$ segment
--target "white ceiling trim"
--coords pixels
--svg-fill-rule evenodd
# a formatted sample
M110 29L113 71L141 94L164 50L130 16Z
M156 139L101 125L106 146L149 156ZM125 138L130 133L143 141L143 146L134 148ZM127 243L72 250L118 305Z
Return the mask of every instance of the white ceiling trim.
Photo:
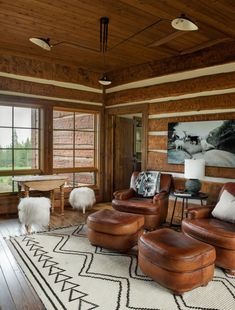
M168 134L168 132L166 131L149 131L148 134L150 136L167 136Z
M126 103L113 105L107 106L104 108L110 109L110 108L126 106L133 105L148 103L155 103L162 102L173 101L177 100L193 98L198 97L211 96L224 94L233 93L235 92L235 88L230 88L228 89L223 89L208 91L192 93L177 96L165 97L141 101L132 102L128 102Z
M202 181L216 182L220 183L235 182L235 180L231 178L223 178L215 177L211 177L205 176L207 177L204 177ZM169 172L160 172L163 173L170 174L175 178L184 178L184 174L183 173L179 173L171 172L167 171Z
M37 95L29 94L25 93L15 92L0 90L0 94L4 95L17 96L23 97L36 98L49 100L65 102L78 103L90 105L101 106L103 106L103 103L99 102L91 102L80 100L69 99L63 98L53 97Z
M90 87L75 83L62 82L54 80L50 80L46 79L31 77L27 76L23 76L9 73L1 72L0 71L0 76L14 79L43 84L56 86L59 87L73 89L83 91L98 93L102 93L103 91L102 89L94 88Z
M167 153L167 150L155 149L149 149L148 152L152 152L163 153Z
M151 86L161 84L183 80L191 79L193 78L216 74L232 72L235 71L235 62L231 62L231 63L220 65L214 66L198 69L171 74L153 78L149 79L142 80L125 84L124 84L106 89L106 93L118 92L119 91L136 88Z
M235 108L231 108L227 109L222 109L204 110L197 111L195 110L182 112L166 113L159 114L149 115L148 119L158 119L174 117L186 116L199 115L216 114L226 113L235 112Z

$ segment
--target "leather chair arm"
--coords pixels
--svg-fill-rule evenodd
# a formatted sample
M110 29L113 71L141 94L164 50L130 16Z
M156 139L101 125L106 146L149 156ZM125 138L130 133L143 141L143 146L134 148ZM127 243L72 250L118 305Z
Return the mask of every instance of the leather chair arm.
M157 203L158 200L162 200L163 199L168 198L169 194L168 192L163 190L164 191L161 191L153 197L153 203Z
M215 206L209 205L207 206L201 207L193 209L190 209L187 214L188 218L190 219L194 219L207 218L211 217L211 213L214 207Z
M119 190L115 192L114 191L114 195L113 193L115 199L121 200L125 200L129 199L133 197L135 197L136 193L133 188L128 188L130 189L123 190Z

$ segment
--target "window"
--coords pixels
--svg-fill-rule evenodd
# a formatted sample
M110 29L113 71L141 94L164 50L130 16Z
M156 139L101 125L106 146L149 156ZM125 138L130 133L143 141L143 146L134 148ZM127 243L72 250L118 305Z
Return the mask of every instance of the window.
M14 185L12 181L12 176L21 174L22 175L27 174L40 173L39 169L40 145L39 108L31 108L8 106L0 105L0 193L9 192L14 192Z
M53 112L53 172L56 173L62 174L68 178L68 185L73 187L81 185L92 186L97 185L98 157L98 151L97 147L98 143L98 114L94 113L86 113L75 111L63 111L55 109Z

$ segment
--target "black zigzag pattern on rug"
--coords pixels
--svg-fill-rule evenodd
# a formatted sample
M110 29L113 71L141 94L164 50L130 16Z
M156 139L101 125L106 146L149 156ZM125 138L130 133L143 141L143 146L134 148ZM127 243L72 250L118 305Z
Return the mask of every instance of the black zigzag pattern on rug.
M33 236L28 235L24 237L22 241L26 243L26 247L29 247L29 251L33 253L34 258L38 256L38 262L45 261L42 267L43 269L48 268L48 276L55 276L54 283L61 283L61 292L65 291L70 290L69 295L69 302L76 300L79 300L78 309L82 309L82 304L90 305L89 310L95 309L99 306L95 304L83 299L83 298L89 296L84 292L78 290L79 285L75 283L68 281L72 279L72 277L65 274L67 270L57 267L60 263L53 261L53 256L47 256L48 252L43 250L43 247L39 245L39 242L35 241ZM62 302L58 296L51 290L54 296L64 309L67 310L66 306ZM41 276L45 282L50 289L50 286L47 281L43 276L37 268L37 271ZM44 292L47 292L40 285ZM51 299L49 298L48 294L46 294L49 299L53 303ZM23 258L18 251L18 254ZM28 253L24 252L25 256ZM28 266L29 270L31 268ZM28 255L28 259L30 259L29 257ZM56 308L54 304L55 310ZM24 261L26 264L25 260Z
M118 287L117 295L115 292L115 310L122 310L121 301L125 303L125 309L142 310L163 310L163 308L155 307L145 307L142 305L134 307L131 292L131 285L130 281L132 279L146 283L154 282L139 271L138 267L136 251L134 250L127 254L120 253L107 250L100 247L89 246L84 225L80 225L75 228L70 227L70 230L65 230L43 233L41 234L45 236L54 236L60 240L55 239L53 249L50 249L50 253L36 240L33 235L26 236L21 240L26 246L28 251L41 263L43 270L47 270L48 277L53 277L54 283L61 285L60 292L69 292L68 297L68 302L78 301L78 309L94 309L98 308L103 309L101 305L91 302L88 294L79 288L81 286L73 281L71 275L67 274L66 270L53 258L53 252L58 258L58 254L77 256L82 258L82 263L78 271L79 277L83 278L98 279L105 282L116 283ZM99 256L110 257L110 260L120 257L124 258L130 274L124 275L113 274L112 270L101 272L92 271L92 263L95 267L95 260ZM201 305L197 301L197 299L187 299L190 293L182 296L176 296L169 293L169 297L172 296L172 301L175 306L171 309L186 310L186 309L199 310L221 310L221 307L210 307L206 302ZM232 281L235 277L219 271L219 276L214 275L212 282L219 286L231 300L235 299L234 291L235 287ZM72 236L78 238L78 244L81 237L85 242L85 250L75 250L69 249L69 241ZM52 293L57 299L63 309L67 309L55 292L51 289ZM49 284L38 268L34 265L38 272L49 289ZM29 256L21 246L21 249L29 260ZM51 300L44 288L40 286L50 300ZM18 252L25 264L24 256ZM20 248L19 242L15 240L18 244Z

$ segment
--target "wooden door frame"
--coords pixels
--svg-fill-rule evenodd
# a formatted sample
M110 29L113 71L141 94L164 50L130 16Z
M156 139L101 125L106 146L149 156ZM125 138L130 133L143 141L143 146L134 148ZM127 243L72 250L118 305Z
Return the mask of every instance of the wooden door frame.
M104 196L103 194L104 201L110 201L113 196L113 192L114 160L114 128L115 120L116 116L126 114L131 114L142 113L142 126L143 130L142 139L142 170L145 170L147 165L147 136L148 130L147 132L148 124L148 104L140 104L138 105L134 105L122 107L114 108L106 108L105 111L105 163L104 176L105 174L104 181Z

